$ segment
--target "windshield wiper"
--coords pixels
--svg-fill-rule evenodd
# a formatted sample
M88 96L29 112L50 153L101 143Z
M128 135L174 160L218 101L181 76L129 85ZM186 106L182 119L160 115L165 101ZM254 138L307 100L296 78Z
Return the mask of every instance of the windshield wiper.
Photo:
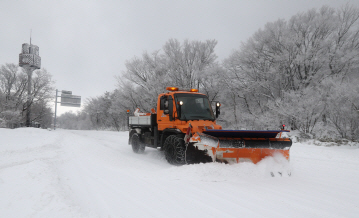
M188 121L185 115L185 113L183 113L184 119L184 121Z
M212 118L210 118L206 116L196 116L196 118L202 118L204 120L215 120Z

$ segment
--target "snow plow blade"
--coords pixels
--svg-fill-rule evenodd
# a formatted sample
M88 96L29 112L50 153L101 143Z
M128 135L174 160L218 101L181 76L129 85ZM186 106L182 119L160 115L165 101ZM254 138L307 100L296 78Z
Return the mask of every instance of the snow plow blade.
M265 131L261 130L207 130L202 133L198 133L201 139L201 142L207 144L217 145L215 149L211 149L211 154L213 161L229 163L250 162L257 163L267 156L272 156L276 153L280 153L289 161L289 150L292 144L291 138L280 138L282 132L290 132L287 130L269 130Z

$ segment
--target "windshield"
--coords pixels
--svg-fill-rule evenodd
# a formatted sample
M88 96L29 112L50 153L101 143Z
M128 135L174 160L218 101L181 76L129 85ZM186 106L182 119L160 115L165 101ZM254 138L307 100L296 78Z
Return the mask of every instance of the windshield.
M213 112L208 99L205 95L190 94L186 94L182 93L184 94L176 94L175 97L177 107L177 111L179 106L178 102L183 101L183 105L181 107L181 113L180 120L215 120Z

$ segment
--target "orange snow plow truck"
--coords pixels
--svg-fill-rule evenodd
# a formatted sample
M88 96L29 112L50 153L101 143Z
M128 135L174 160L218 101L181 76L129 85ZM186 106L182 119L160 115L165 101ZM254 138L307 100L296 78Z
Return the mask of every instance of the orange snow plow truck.
M153 109L151 113L140 113L138 107L134 113L134 116L129 116L128 120L129 130L129 143L135 153L143 153L146 147L158 148L164 151L165 157L170 164L177 165L212 162L236 163L249 161L254 163L258 162L267 156L271 156L276 153L280 153L287 159L289 159L289 152L292 142L289 138L281 138L282 132L290 132L286 130L223 130L221 126L216 123L216 119L220 113L220 103L216 102L216 108L214 113L208 98L205 94L198 93L198 89L180 90L175 87L166 87L167 93L163 93L158 96L157 105L157 110Z

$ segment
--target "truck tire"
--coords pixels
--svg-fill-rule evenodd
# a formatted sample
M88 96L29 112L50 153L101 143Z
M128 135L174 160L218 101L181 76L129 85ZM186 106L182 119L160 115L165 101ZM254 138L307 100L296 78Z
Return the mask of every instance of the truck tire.
M169 163L175 165L182 165L186 164L185 155L185 150L186 152L184 141L183 139L175 135L171 135L167 137L164 144L164 149L165 157L168 162Z
M132 148L135 153L144 153L145 147L145 146L141 141L140 137L138 133L134 133L131 138L131 142Z

